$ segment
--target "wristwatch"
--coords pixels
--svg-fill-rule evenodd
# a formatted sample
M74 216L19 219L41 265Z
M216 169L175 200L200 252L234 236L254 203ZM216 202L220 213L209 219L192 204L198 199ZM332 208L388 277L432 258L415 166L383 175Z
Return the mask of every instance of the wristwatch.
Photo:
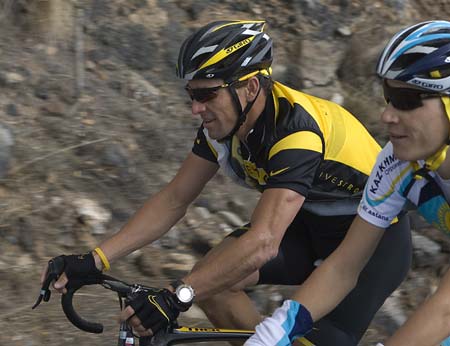
M194 289L189 285L185 284L182 280L177 280L171 283L171 285L175 291L175 295L179 303L184 306L188 308L191 306L195 295Z

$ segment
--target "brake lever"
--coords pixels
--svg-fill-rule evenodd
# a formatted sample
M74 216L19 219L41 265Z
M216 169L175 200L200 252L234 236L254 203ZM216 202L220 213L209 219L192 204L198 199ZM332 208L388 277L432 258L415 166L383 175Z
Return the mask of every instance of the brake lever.
M133 287L130 285L124 282L116 280L104 279L101 284L104 287L118 293L120 297L125 297L130 294L131 294Z
M50 301L51 293L49 287L53 280L57 280L59 276L63 273L64 269L64 259L60 256L49 260L46 278L41 288L40 293L35 304L33 305L32 309L35 309L43 300L46 302Z

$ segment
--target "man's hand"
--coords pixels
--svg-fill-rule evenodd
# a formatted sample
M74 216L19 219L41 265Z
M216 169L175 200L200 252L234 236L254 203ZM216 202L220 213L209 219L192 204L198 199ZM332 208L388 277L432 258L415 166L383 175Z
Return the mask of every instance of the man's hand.
M70 255L62 255L55 258L62 258L64 262L63 273L59 276L57 281L53 283L53 286L59 293L67 293L66 285L68 284L74 286L80 281L96 282L99 278L101 271L97 268L98 264L97 265L92 253L86 253L88 254ZM48 270L48 264L41 274L41 285L43 284L47 276Z
M141 336L149 336L153 335L162 328L166 328L170 322L175 321L180 312L187 310L190 306L179 302L174 294L167 289L144 289L135 293L134 297L129 301L129 305L120 313L120 319L122 322L128 320L133 329Z

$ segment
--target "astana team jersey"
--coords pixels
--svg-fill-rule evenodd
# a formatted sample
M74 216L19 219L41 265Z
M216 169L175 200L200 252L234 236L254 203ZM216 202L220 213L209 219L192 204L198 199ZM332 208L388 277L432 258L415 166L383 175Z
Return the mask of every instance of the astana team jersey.
M369 223L382 228L387 228L395 217L399 214L407 201L409 201L416 206L419 212L432 226L446 232L450 232L450 210L448 202L450 198L450 180L444 180L435 172L429 172L429 178L414 179L414 169L411 162L398 160L394 155L392 143L390 141L384 148L380 154L369 178L357 213ZM424 162L419 160L419 165L423 166Z
M306 198L302 208L316 215L355 215L367 179L381 149L361 123L345 109L334 103L292 89L278 82L274 82L272 94L267 97L265 108L247 137L245 143L240 141L236 136L229 140L219 142L210 138L206 128L200 127L193 148L193 153L203 158L219 164L226 174L243 185L263 191L269 188L286 188L297 192Z

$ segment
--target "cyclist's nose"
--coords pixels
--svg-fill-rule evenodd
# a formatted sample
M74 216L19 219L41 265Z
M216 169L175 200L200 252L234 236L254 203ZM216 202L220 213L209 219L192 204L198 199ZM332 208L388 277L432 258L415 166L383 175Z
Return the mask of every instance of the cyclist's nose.
M200 114L206 110L206 108L205 104L200 102L196 100L192 100L191 109L192 107L192 114L195 115Z
M397 113L398 112L391 104L387 104L385 109L384 110L381 115L381 121L386 124L394 123L398 123L399 119L399 117Z

